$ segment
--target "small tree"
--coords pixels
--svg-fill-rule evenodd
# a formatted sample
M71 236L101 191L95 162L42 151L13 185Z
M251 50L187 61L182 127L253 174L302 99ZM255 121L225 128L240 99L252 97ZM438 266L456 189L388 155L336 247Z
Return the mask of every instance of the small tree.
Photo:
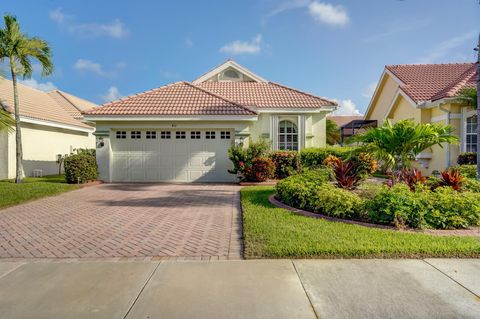
M326 120L326 140L327 144L332 145L333 145L337 144L340 140L340 130L337 125L334 121L328 118Z
M442 143L458 143L458 138L450 133L452 132L451 126L440 124L420 124L416 123L411 120L402 120L393 124L388 120L381 127L369 129L363 133L353 137L347 142L355 142L360 143L365 147L366 151L372 154L378 159L383 161L386 166L394 172L406 168L411 168L413 162L418 155L423 151L435 145L442 147Z

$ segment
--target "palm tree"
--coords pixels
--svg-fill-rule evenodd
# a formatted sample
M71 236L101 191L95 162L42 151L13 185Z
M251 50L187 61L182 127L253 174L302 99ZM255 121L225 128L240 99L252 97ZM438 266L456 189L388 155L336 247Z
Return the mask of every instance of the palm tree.
M386 167L394 171L411 167L414 160L421 152L435 145L442 147L442 143L458 143L458 138L450 133L452 132L451 126L440 124L421 124L415 123L411 120L405 120L399 121L393 124L388 120L381 127L368 129L367 131L351 138L348 142L356 142L361 144L378 159L383 161Z
M336 123L332 120L328 118L326 120L326 138L327 144L332 145L333 145L337 144L340 140L340 131Z
M17 76L21 76L28 79L32 74L32 63L31 59L33 58L39 61L42 68L42 75L48 75L52 73L53 67L50 48L46 41L36 37L29 37L20 30L19 24L14 16L8 15L4 15L4 27L0 29L0 62L8 60L13 84L15 124L16 142L16 183L20 183L23 175L23 169L22 160L23 156L20 121L20 109L18 92L17 87Z
M477 110L477 88L473 87L466 87L462 89L461 89L457 95L457 99L464 104L472 107Z

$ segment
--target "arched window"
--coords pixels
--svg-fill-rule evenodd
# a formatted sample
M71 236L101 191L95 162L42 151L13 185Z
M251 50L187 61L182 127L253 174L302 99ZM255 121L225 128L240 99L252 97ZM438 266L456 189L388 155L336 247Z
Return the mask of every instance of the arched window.
M284 120L279 122L278 126L279 128L278 141L278 145L280 150L298 150L298 132L297 128L295 124L289 121Z
M477 120L478 120L476 115L467 118L466 121L466 138L465 140L466 152L477 152Z

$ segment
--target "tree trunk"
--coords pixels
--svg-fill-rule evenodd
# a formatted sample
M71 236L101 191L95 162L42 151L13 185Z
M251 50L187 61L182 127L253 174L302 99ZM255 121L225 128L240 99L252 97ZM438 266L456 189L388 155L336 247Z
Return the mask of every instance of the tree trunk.
M12 76L14 99L14 105L15 121L16 133L15 131L16 137L16 172L15 183L21 183L23 176L23 155L21 134L20 119L19 106L19 102L17 84L17 79L15 71L15 65L14 61L10 57L11 76Z

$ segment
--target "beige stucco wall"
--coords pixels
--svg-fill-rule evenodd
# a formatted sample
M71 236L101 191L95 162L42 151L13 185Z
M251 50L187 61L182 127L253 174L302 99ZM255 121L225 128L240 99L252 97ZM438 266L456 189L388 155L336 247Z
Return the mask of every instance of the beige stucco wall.
M390 77L390 76L386 75L382 80L378 89L379 94L376 95L371 103L370 109L368 111L365 115L365 119L370 120L377 120L380 126L386 118L388 109L392 103L399 87L397 83Z
M24 175L31 176L34 169L42 169L44 175L58 174L58 165L56 162L57 154L69 154L76 148L95 148L95 137L92 133L82 132L41 125L22 123L22 135L23 157ZM9 134L2 133L3 137L0 140L0 150L6 150L2 155L0 166L0 179L10 178L14 178L16 166L15 161L16 144L15 141L15 132Z

